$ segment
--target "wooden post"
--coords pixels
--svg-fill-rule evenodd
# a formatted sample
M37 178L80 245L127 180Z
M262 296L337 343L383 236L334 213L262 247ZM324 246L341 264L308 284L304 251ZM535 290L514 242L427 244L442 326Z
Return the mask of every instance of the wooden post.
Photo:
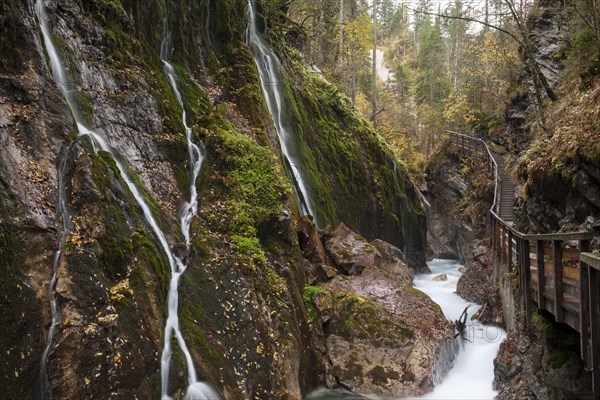
M562 256L561 241L557 240L553 240L553 254L554 276L554 287L555 309L555 313L554 313L557 322L564 322L564 315L562 306L563 294L563 279Z
M496 246L497 241L496 238L496 221L492 214L490 213L489 212L490 218L491 236L492 244L491 242L492 248L492 253L495 257L497 251Z
M580 241L580 259L579 263L580 273L580 285L579 289L580 295L580 325L579 329L580 335L580 340L581 358L584 363L584 367L587 371L592 370L590 342L590 299L589 295L590 281L589 277L590 267L586 263L581 260L581 253L588 251L589 247L589 241Z
M544 293L545 295L545 275L544 252L544 242L541 240L536 240L536 248L538 275L538 309L545 309L546 303Z
M580 265L580 330L579 328L580 336L580 341L581 357L584 363L584 367L588 371L592 369L590 342L590 297L589 293L590 283L589 275L590 271L590 267L585 263L580 260L579 267Z
M498 230L498 254L500 262L500 263L504 263L504 235L503 226L502 224L498 222L497 226Z
M526 316L526 322L528 325L531 321L532 311L532 304L531 299L532 295L531 290L531 281L530 258L530 245L528 240L522 239L521 242L521 261L522 265L520 266L521 272L523 275L523 291L525 296L524 301Z
M600 312L600 297L599 293L600 283L600 270L593 268L589 268L589 289L590 327L591 351L592 377L593 390L596 395L600 394Z

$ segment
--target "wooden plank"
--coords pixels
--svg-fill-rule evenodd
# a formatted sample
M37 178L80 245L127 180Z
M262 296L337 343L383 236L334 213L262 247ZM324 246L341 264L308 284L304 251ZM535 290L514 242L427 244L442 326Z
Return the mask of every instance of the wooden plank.
M509 273L512 272L512 262L513 256L512 258L513 250L513 237L512 232L510 229L508 232L507 257L509 258L507 259L508 271Z
M532 258L530 260L530 264L531 268L537 268L538 266L537 262L537 258ZM535 253L534 252L534 257L535 257Z
M579 282L580 278L580 271L579 267L567 266L566 266L563 261L563 277L564 279L568 279Z
M589 266L597 270L600 270L600 257L598 254L594 254L586 252L582 252L580 258L582 260Z
M590 335L589 331L590 327L590 318L589 277L589 272L590 268L587 264L580 262L581 275L580 284L580 325L579 329L580 335L580 339L581 359L583 360L585 369L589 371L592 370L590 342Z
M580 254L580 250L576 248L563 248L562 253L563 260L572 260L579 261Z
M505 239L504 237L505 233L504 226L500 223L498 223L499 235L499 240L500 244L499 248L500 252L499 256L502 263L504 263L505 243Z
M522 263L521 268L521 272L523 275L523 280L524 286L523 288L525 296L524 303L525 301L525 305L526 321L528 325L531 322L532 312L532 304L531 300L532 296L531 283L530 256L530 244L528 240L521 240L521 257Z
M590 324L591 353L592 369L592 377L593 389L595 394L600 394L600 310L600 296L599 292L600 284L600 270L593 268L589 268L589 292Z
M528 234L522 234L523 239L532 240L562 241L581 240L589 240L593 239L593 233L589 232L576 232L572 233L562 233L540 234L536 234L532 235Z
M490 224L491 222L492 242L492 255L496 256L497 248L497 224L494 218L491 218ZM494 262L495 258L493 258Z
M538 292L538 297L537 301L539 309L544 309L546 305L544 296L546 281L545 283L544 246L544 242L541 240L536 240L536 251L538 271L538 280L537 284Z
M553 248L554 284L554 290L555 308L554 313L557 322L564 322L564 316L562 306L563 284L562 258L561 253L562 249L561 246L562 242L554 239L553 244Z

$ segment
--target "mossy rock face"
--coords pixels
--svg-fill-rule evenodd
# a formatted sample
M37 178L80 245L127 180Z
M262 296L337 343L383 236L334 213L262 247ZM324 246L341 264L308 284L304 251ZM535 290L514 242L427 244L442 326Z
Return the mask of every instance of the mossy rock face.
M176 248L188 267L179 286L181 327L199 375L231 398L257 397L298 398L324 382L324 368L302 299L305 275L292 222L293 197L271 129L252 55L242 42L246 22L246 0L207 1L65 0L59 5L48 3L53 33L77 93L74 114L106 136L164 232L169 245ZM0 60L3 73L26 64L41 72L31 87L12 88L32 71L24 68L11 76L12 82L0 80L1 92L21 107L20 99L27 99L28 106L45 97L36 114L26 115L9 126L11 140L26 127L30 135L19 136L21 154L43 143L44 168L54 186L57 153L62 143L73 142L64 182L73 221L58 268L57 296L62 317L48 361L54 398L108 398L114 393L123 398L157 398L160 394L160 355L171 272L164 253L109 153L95 152L87 139L76 142L71 118L39 49L39 29L21 2L7 1L0 8L15 20L0 29L1 43L16 43L14 61ZM0 363L0 387L8 397L29 399L45 339L44 325L49 323L47 299L40 307L38 298L45 299L56 239L56 216L40 230L33 212L10 194L6 168L0 168L0 238L3 272L2 325L17 327L1 338L2 354L10 350ZM355 203L367 188L352 196L352 187L366 176L372 183L377 157L362 157L374 151L385 159L385 152L362 119L349 116L335 95L325 91L310 101L305 86L292 82L287 87L301 135L300 145L308 164L320 211L330 223L347 218L354 226L374 216ZM167 81L158 52L166 19L176 45L172 57L194 139L204 140L208 155L197 183L202 203L192 225L192 244L184 247L177 223L177 207L188 198L187 145L181 120L182 110ZM186 388L183 354L174 347L170 395ZM391 173L377 178L382 214L390 218L398 193L388 196L380 188L387 187ZM32 276L43 281L29 287L26 267L37 266ZM13 37L34 38L22 45ZM45 321L34 328L26 325L32 321ZM333 161L326 160L327 152L335 152ZM27 349L23 358L15 349ZM361 154L347 163L342 159ZM365 144L355 138L365 134ZM320 130L327 140L318 140Z
M2 275L0 282L0 324L3 328L0 340L0 348L3 355L0 361L0 389L7 398L34 398L36 387L32 383L37 382L39 371L39 363L43 349L43 338L46 333L42 324L32 324L32 321L41 321L43 317L45 302L40 302L38 298L46 293L43 289L32 285L30 274L44 274L43 262L51 262L52 247L55 239L53 234L29 225L32 222L24 222L23 204L15 197L10 187L0 178L0 268ZM48 252L48 257L41 256L29 250L34 248ZM0 171L4 171L4 164L0 160Z
M314 73L308 71L297 54L286 49L282 59L285 76L280 76L280 87L289 104L288 111L295 134L295 149L298 153L310 197L316 210L316 218L321 226L342 222L370 240L381 238L406 251L409 266L420 269L425 267L425 218L420 199L420 195L400 162L396 160L390 148L345 96L328 83Z

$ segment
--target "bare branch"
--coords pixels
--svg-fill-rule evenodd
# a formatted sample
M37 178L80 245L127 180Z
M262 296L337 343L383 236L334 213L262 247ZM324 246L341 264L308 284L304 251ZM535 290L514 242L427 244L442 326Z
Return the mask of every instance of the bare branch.
M449 19L461 20L471 22L478 23L506 34L515 40L518 44L522 46L524 45L523 41L511 32L505 29L492 24L481 21L474 18L458 16L455 16L444 14L435 13L413 9L413 12L428 15Z

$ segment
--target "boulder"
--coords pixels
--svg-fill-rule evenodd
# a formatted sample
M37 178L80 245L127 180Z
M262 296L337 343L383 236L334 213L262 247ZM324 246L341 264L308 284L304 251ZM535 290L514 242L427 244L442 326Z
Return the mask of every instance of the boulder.
M381 256L375 247L368 243L366 239L352 231L347 226L342 223L334 230L329 229L324 232L325 246L327 252L332 259L335 265L343 274L350 275L360 275L367 267L380 263Z
M316 266L315 270L317 279L321 282L326 282L330 280L336 275L337 275L337 270L334 268L326 264L320 264Z
M413 271L407 266L405 257L401 250L389 243L382 240L376 239L370 243L379 251L381 258L379 265L380 268L398 279L402 284L411 285L413 278Z
M357 276L338 275L322 286L323 291L312 299L321 321L329 358L331 363L327 371L326 381L333 386L340 386L359 394L389 397L410 397L422 395L434 387L434 365L441 366L437 373L443 376L451 364L454 352L444 351L454 343L451 326L442 313L440 308L427 296L414 288L403 285L392 275L375 264Z
M440 274L436 276L431 280L438 282L441 282L449 280L446 274Z

